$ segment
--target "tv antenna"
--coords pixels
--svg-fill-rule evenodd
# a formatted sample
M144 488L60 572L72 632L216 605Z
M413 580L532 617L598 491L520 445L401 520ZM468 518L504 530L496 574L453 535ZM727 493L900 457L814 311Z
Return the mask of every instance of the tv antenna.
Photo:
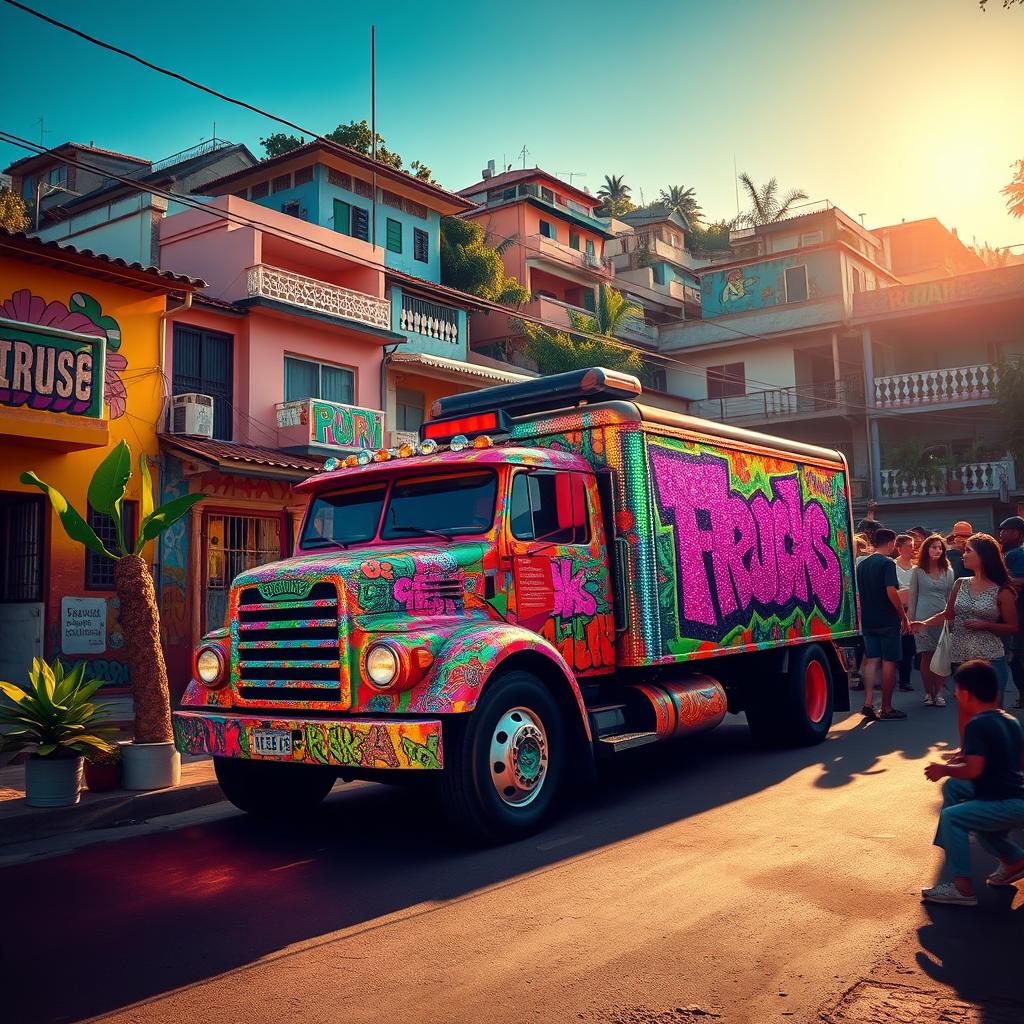
M587 172L557 172L559 177L567 181L572 186L574 177L583 177L587 176Z
M522 168L526 170L526 160L527 156L530 152L527 147L525 143L522 148L517 155L521 157L522 161Z

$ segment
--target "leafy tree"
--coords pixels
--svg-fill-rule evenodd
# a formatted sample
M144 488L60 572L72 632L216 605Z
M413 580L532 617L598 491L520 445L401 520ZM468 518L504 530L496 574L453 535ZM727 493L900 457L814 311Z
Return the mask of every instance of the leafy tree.
M999 376L996 392L995 418L999 427L1003 444L1018 460L1024 460L1024 363L1018 360L1002 362L999 366Z
M268 158L275 158L304 144L304 139L297 136L278 132L265 137L261 137L259 141L263 147Z
M641 375L647 372L640 351L612 340L623 332L630 320L642 317L642 309L609 285L601 285L596 310L591 314L569 310L569 316L574 329L582 334L554 330L535 323L518 321L516 326L528 337L527 351L542 375L595 366Z
M49 499L68 537L93 552L115 562L113 572L133 687L136 743L168 742L172 739L167 672L160 640L159 611L150 567L141 556L142 547L184 516L205 495L189 494L176 498L154 510L152 483L145 454L140 455L139 466L142 483L141 506L142 518L135 541L125 535L122 513L127 484L132 474L130 449L122 439L97 467L88 488L88 504L98 512L112 517L117 540L116 551L109 550L91 527L60 492L30 471L21 474L21 483L39 488Z
M598 189L597 198L601 200L604 212L613 216L621 216L637 209L636 205L630 199L631 188L624 181L623 175L605 175L604 184Z
M26 205L22 197L8 187L4 186L0 190L0 227L13 232L20 232L28 229L30 222L27 212Z
M701 223L703 219L703 210L697 201L694 188L674 185L667 190L660 190L660 202L687 220L690 224L695 226Z
M711 252L728 251L730 247L730 225L728 221L720 220L709 224L697 227L693 227L685 232L688 246L692 251L703 252Z
M996 268L1005 266L1007 263L1011 254L1009 247L1000 248L990 246L986 241L979 244L975 242L971 247L972 251L985 263L987 267Z
M518 306L529 300L529 291L514 277L506 274L500 253L515 240L504 240L497 249L487 245L483 228L478 223L454 217L444 217L441 223L441 277L444 284L487 300L511 306Z
M747 173L739 174L739 180L752 206L749 210L737 216L734 222L735 226L746 226L753 227L776 222L786 217L791 211L794 204L809 197L801 189L792 189L780 198L777 180L773 176L763 187L758 188Z
M1008 9L1019 4L1024 3L1024 0L1002 0L1002 7ZM987 6L988 0L978 0L979 6L983 11L987 11Z
M1000 191L1007 196L1006 205L1011 215L1019 218L1024 216L1024 158L1016 162L1014 175L1010 182Z

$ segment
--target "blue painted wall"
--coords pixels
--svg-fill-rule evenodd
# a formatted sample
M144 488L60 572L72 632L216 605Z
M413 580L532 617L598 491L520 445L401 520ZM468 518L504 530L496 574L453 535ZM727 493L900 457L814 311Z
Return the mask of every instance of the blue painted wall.
M403 329L401 325L402 301L403 290L397 285L392 285L391 290L392 316L392 330L403 335L408 339L407 343L401 346L400 351L425 353L463 361L467 359L467 313L463 310L455 310L458 320L458 333L456 342L445 340Z
M282 212L285 205L293 201L298 201L300 208L306 211L305 219L312 223L322 223L321 218L320 196L315 177L312 181L299 186L274 193L260 199L254 199L250 201L267 208Z
M842 294L842 280L839 256L834 252L822 251L800 255L796 254L767 259L761 262L705 273L701 279L702 315L707 318L786 304L784 276L787 268L803 265L807 267L808 301Z

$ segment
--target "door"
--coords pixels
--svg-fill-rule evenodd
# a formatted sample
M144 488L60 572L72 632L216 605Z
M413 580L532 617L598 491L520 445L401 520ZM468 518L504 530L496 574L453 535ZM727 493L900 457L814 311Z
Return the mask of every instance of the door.
M512 564L512 597L509 603L509 618L550 640L578 675L609 673L614 667L614 626L609 571L601 519L595 513L599 506L596 481L590 474L523 470L512 477L506 540Z
M45 501L43 497L12 493L0 493L0 678L20 684L25 682L34 657L43 658L44 597L43 586L46 574L45 523Z
M201 630L202 634L224 625L232 581L239 573L279 559L284 556L282 515L234 514L209 510L204 513L203 530L203 549L205 584Z

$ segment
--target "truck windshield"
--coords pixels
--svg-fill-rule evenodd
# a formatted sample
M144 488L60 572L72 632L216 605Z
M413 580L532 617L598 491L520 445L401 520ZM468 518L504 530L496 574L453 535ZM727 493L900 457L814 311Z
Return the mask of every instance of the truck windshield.
M492 526L495 515L497 477L491 470L394 481L390 486L386 482L317 496L311 501L300 544L305 549L348 547L353 544L369 542L379 535L381 539L407 539L411 537L484 533Z

